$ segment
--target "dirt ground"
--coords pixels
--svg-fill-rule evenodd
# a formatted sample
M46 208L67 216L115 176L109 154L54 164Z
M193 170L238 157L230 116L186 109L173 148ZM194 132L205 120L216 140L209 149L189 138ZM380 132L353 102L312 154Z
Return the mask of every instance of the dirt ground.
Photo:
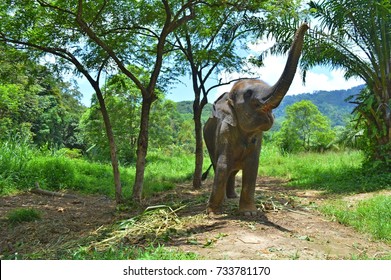
M167 203L189 204L177 213L180 219L198 216L197 223L189 224L187 230L188 234L172 238L164 245L168 248L196 253L203 259L329 259L378 258L391 253L391 246L382 242L371 240L370 236L363 234L329 219L317 211L316 207L329 197L317 191L306 191L284 186L284 181L273 178L258 178L256 194L258 204L262 211L259 217L244 217L237 214L238 199L228 200L225 204L225 214L210 219L204 213L211 182L207 182L202 190L194 191L189 184L184 184L171 191L159 194L145 202L146 205L155 205ZM40 258L61 259L61 251L76 245L78 240L92 238L97 235L100 229L122 219L129 218L137 213L117 211L114 201L108 197L76 194L76 197L56 197L27 193L0 198L0 259L21 257L28 254L28 258ZM42 213L41 219L36 221L11 224L6 220L7 213L13 209L23 207L37 209ZM361 194L343 198L354 203L374 194ZM35 257L32 250L38 248L40 252ZM60 251L55 248L60 247Z

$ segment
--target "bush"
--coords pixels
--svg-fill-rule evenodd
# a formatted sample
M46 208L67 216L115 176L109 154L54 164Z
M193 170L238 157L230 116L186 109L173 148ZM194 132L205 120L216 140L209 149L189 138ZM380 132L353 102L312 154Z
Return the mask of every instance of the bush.
M64 157L38 157L28 162L28 170L27 183L29 180L31 185L35 182L39 182L44 186L50 189L57 190L65 188L72 188L73 186L76 175L76 172L74 164L72 160Z
M28 162L35 157L40 153L38 150L31 148L27 142L20 142L6 141L4 142L0 142L0 194L9 194L15 192L21 185L21 183L26 175Z
M78 149L62 148L55 153L57 154L55 155L62 156L73 159L80 158L82 158L82 150Z
M8 222L13 223L27 222L34 221L40 219L41 219L41 213L38 211L34 209L30 208L18 208L20 209L15 209L8 213L7 218Z
M276 142L284 152L296 152L313 150L320 151L325 150L335 137L335 132L331 129L330 120L319 111L316 105L314 105L310 100L303 100L301 101L286 107L286 119L282 122L281 129L275 133Z

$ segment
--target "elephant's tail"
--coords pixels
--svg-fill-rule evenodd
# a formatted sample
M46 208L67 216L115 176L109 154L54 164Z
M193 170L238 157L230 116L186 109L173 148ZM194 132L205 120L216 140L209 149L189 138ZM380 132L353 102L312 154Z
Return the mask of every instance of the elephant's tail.
M213 165L211 163L210 165L206 171L202 174L201 180L204 181L207 177L210 170Z

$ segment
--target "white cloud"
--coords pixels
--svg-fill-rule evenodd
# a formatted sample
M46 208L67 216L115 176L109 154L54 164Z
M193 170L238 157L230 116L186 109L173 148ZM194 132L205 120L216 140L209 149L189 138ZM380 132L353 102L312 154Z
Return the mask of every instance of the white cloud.
M307 72L306 80L306 84L303 86L301 73L298 70L287 94L292 95L304 93L310 93L322 90L333 90L348 89L365 83L359 79L353 79L345 80L343 70L331 70L325 67L317 67L312 70ZM255 73L254 77L258 77L272 86L279 78L286 64L287 56L268 56L263 60L264 67L257 69L252 69ZM166 97L176 101L189 100L193 100L194 95L189 77L182 77L184 85L179 85ZM79 83L80 89L83 94L83 103L88 106L90 105L91 96L94 91L86 79L83 77L77 79ZM273 45L273 42L265 40L255 44L250 44L249 48L253 54L259 54ZM212 103L223 93L231 90L232 83L228 85L219 87L211 92L208 99ZM249 74L237 73L221 73L218 78L225 82L242 77L249 77Z
M360 79L352 78L348 80L345 80L344 75L344 71L340 70L331 70L330 68L322 67L316 67L311 71L307 71L305 85L302 81L302 76L299 70L296 73L295 77L287 94L288 95L294 95L304 93L312 93L316 91L325 90L329 91L333 90L348 89L365 83ZM273 85L279 78L284 69L287 58L285 54L284 56L268 56L263 60L264 67L255 70L257 76L262 80L271 85ZM255 45L250 45L249 48L256 53L260 53L272 45L272 42L262 42ZM229 80L245 76L245 74L237 73L228 74L224 73L218 78L223 78L223 81L229 81ZM229 91L233 84L218 88L215 94L215 99L223 93Z

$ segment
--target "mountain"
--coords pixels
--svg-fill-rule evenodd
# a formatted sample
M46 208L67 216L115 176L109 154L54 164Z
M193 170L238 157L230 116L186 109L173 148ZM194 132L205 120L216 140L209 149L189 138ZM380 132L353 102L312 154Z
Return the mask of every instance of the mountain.
M360 85L347 90L322 91L318 91L313 93L309 93L287 96L283 100L278 108L276 108L273 112L277 119L283 118L285 115L285 111L286 107L300 101L304 100L308 100L312 102L317 106L321 113L328 117L331 121L332 126L345 125L345 118L351 114L356 105L350 103L345 100L352 96L359 94L361 90L366 86Z
M186 118L188 118L192 119L193 117L193 101L179 101L181 102L177 102L177 109L179 113L186 116ZM212 104L209 103L205 105L203 110L202 113L202 122L205 123L207 119L211 116L212 112Z
M356 105L346 102L347 97L358 95L365 85L361 85L347 90L319 91L312 93L307 93L295 95L290 95L285 97L278 108L276 108L273 112L278 122L283 119L285 115L285 111L286 107L302 100L309 100L317 106L322 114L326 115L331 121L332 126L345 125L346 118L350 115ZM185 115L189 118L192 118L193 106L193 101L182 101L177 103L178 112ZM203 111L202 118L204 122L211 114L212 104L207 104Z

